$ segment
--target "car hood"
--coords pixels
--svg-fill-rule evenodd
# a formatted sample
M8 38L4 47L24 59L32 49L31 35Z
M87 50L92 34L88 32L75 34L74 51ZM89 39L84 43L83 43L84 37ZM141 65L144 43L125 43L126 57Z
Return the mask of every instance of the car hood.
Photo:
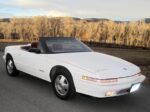
M115 78L126 77L131 76L136 74L141 71L140 70L139 67L138 67L131 63L119 58L109 55L101 53L93 52L82 52L78 53L67 53L55 54L55 57L56 59L70 64L76 66L89 72L92 74L97 75L102 79L111 78Z

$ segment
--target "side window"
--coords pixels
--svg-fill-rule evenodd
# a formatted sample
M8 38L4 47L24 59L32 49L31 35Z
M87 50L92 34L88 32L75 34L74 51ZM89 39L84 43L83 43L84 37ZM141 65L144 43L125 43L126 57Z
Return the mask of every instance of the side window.
M43 46L42 48L41 42L39 42L38 47L39 50L40 48L42 54L43 52L44 54Z

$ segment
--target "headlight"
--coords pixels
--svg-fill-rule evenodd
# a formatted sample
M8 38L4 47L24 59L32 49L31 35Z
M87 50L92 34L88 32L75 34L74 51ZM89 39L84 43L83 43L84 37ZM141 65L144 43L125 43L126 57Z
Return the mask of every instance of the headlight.
M117 78L107 79L99 79L91 77L86 76L82 76L82 80L85 80L99 83L113 83L118 82L118 79Z

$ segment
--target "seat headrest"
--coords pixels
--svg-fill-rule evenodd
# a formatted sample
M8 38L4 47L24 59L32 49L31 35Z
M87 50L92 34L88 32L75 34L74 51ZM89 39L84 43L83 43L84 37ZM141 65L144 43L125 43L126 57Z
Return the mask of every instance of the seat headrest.
M31 47L33 48L37 48L38 47L38 43L37 42L33 42L32 44L31 42Z

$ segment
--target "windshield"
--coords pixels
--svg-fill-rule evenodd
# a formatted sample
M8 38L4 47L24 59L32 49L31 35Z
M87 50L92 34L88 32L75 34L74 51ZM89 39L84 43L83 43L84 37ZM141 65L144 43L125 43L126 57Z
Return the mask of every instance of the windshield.
M52 39L47 39L46 41L46 45L49 51L49 53L62 53L77 52L91 52L92 50L80 41L75 39L76 38L54 38Z

